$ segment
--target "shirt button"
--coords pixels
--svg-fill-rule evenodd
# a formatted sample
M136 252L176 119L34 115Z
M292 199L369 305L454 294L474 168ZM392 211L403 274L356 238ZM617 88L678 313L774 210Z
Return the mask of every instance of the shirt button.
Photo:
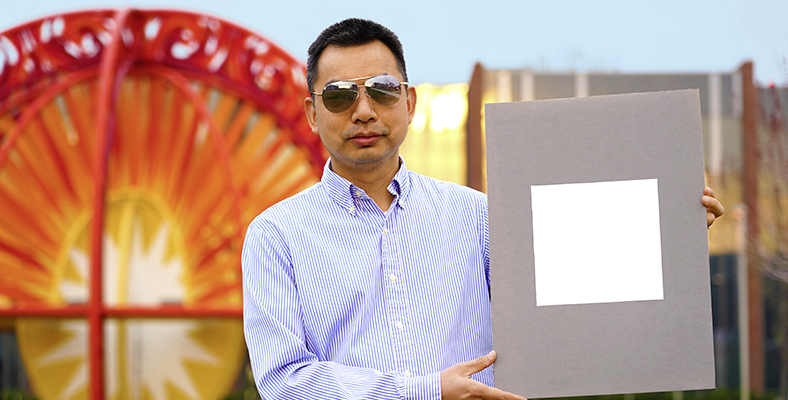
M351 214L352 213L355 211L355 207L353 206L351 206L349 210Z
M407 378L408 376L408 378L412 376L412 374L409 370L405 370L403 373Z
M388 233L388 229L384 227L383 229L383 233L384 235Z
M355 193L356 197L361 197L362 193L358 190L355 190Z
M404 324L401 322L397 322L396 325L397 329L402 330L404 328Z
M392 273L389 277L389 278L392 282L396 281L397 277L393 274Z

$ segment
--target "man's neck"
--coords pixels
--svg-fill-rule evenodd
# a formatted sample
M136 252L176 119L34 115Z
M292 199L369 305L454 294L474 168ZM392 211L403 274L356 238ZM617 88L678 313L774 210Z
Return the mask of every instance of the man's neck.
M387 211L395 196L388 191L388 187L399 169L399 158L397 158L396 163L389 165L376 168L366 169L347 169L332 165L333 171L364 191L376 204L383 212Z

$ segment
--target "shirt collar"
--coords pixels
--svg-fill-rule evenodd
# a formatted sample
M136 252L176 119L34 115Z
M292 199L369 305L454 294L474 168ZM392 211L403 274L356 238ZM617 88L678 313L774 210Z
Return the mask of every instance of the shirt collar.
M355 186L351 182L335 173L331 168L331 159L329 158L324 167L323 175L321 179L322 184L326 187L329 197L341 207L353 215L356 209L354 199L365 199L369 198L363 190ZM409 174L404 161L400 156L400 165L399 169L390 183L387 188L396 198L396 206L404 207L411 185Z

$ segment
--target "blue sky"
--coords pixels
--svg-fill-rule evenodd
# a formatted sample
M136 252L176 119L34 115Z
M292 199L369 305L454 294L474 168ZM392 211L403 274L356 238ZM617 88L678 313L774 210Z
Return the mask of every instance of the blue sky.
M321 30L332 23L347 17L361 17L376 20L398 33L404 45L410 80L414 83L429 82L439 84L468 81L475 61L479 61L489 68L532 68L539 71L628 72L728 72L736 69L745 60L754 60L756 79L762 83L788 84L788 0L667 0L653 1L619 0L579 1L560 0L536 2L495 0L458 1L401 0L396 2L342 1L154 0L101 1L97 0L1 0L0 30L55 13L90 8L118 8L122 7L187 9L215 15L246 27L268 37L304 61L307 47Z

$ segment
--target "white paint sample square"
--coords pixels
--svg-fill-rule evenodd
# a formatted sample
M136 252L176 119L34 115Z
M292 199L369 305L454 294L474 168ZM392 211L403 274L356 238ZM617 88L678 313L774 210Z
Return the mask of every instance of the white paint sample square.
M658 186L657 179L531 186L535 267L536 304L540 306L658 300L663 300L663 289Z

